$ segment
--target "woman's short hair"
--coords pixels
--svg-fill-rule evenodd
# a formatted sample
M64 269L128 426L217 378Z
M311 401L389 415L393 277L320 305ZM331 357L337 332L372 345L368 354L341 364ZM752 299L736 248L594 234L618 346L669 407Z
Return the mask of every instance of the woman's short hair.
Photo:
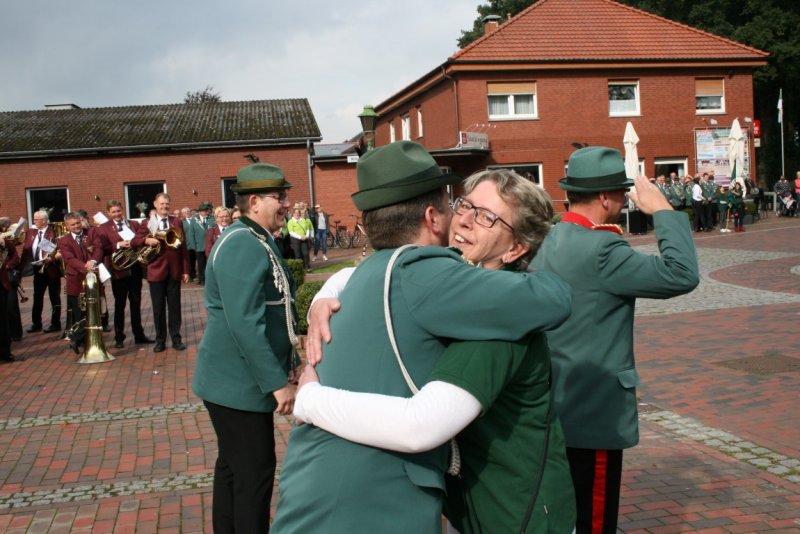
M533 258L552 225L553 209L550 196L544 189L510 169L480 171L467 178L463 185L465 194L469 195L481 182L490 181L496 185L499 196L512 207L512 224L514 238L529 248L529 252L517 260L516 264L518 268L524 267Z

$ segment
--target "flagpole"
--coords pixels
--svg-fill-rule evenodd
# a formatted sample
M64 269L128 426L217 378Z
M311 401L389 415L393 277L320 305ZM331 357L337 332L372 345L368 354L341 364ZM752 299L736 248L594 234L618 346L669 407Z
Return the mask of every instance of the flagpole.
M778 109L779 110L778 117L778 121L780 125L781 133L781 161L782 171L781 175L786 177L785 170L784 131L783 122L783 110L782 91L782 87L779 94Z

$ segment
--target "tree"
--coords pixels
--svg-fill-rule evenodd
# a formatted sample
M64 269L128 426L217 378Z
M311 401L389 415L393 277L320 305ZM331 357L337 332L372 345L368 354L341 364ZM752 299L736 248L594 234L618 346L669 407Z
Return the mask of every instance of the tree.
M622 3L747 45L770 53L767 66L754 70L754 110L762 125L762 147L758 153L757 178L764 178L770 188L781 172L780 126L777 121L777 105L780 88L784 89L783 96L786 169L800 169L800 97L794 89L800 85L800 11L800 3L796 0L616 0ZM503 22L535 2L533 0L492 0L487 4L478 5L478 15L471 30L463 31L458 43L461 48L484 35L482 18L489 14L500 15Z
M221 101L221 97L219 93L215 93L212 86L208 85L204 90L192 92L187 91L187 92L184 98L184 103L191 104L201 104L219 102Z

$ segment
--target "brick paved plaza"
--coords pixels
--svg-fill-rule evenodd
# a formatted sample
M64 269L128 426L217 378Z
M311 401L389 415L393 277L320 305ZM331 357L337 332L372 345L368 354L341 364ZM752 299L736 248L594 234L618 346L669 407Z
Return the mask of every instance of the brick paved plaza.
M692 294L668 301L641 301L637 307L636 346L640 374L641 444L626 453L619 529L625 532L669 533L674 532L800 532L800 341L800 220L772 217L747 227L746 234L695 233L702 273L701 286ZM18 533L71 532L211 532L211 476L217 443L206 413L190 389L196 351L206 321L201 287L186 284L183 291L184 340L190 349L156 354L149 345L110 350L118 359L105 364L77 365L66 343L53 334L27 334L12 350L27 360L0 367L0 532ZM281 458L290 427L288 419L277 418L276 440ZM631 244L654 251L654 235L631 237ZM152 315L148 309L143 310L146 333L153 336ZM30 302L22 308L24 327L30 326ZM114 346L109 333L105 343Z

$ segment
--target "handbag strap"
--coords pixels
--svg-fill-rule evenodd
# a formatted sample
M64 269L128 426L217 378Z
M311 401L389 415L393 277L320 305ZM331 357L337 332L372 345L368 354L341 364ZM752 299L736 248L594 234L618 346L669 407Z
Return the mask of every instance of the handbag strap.
M387 265L385 274L383 298L384 300L384 314L388 336L399 366L407 385L414 395L420 391L411 377L401 357L394 333L391 315L390 298L391 277L394 265L402 252L408 249L417 247L417 245L409 244L400 247L394 251ZM459 447L454 437L450 440L451 454L450 464L448 468L447 473L454 476L460 473L461 464Z

